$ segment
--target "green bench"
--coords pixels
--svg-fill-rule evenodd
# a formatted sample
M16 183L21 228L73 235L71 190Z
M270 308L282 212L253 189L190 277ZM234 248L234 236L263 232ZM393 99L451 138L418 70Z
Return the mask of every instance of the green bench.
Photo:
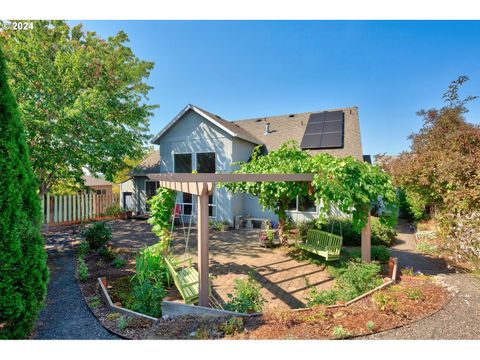
M303 250L319 255L323 257L328 261L338 260L340 257L340 253L342 245L343 239L342 237L337 235L326 232L321 230L309 229L307 233L307 237L305 242L301 243L297 243L297 247Z
M176 286L185 303L188 304L193 304L198 302L199 292L199 276L198 272L192 265L191 258L186 259L181 261L174 261L175 265L165 256L165 262L169 270L170 274L173 279ZM187 261L189 262L189 266L179 270L177 266Z

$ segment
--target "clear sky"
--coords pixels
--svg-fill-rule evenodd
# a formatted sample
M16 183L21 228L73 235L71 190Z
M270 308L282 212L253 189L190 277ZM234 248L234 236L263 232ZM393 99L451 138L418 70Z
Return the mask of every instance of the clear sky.
M131 47L139 58L155 62L155 67L148 81L154 88L150 95L150 102L160 105L151 121L151 133L156 134L187 104L192 103L230 120L355 106L359 108L363 148L365 154L389 153L396 154L408 148L407 136L421 127L421 119L415 114L418 109L442 106L441 96L450 82L460 75L467 75L471 79L463 88L461 95L480 95L480 22L428 21L173 21L81 21L86 29L107 37L122 29L129 35ZM467 121L480 123L480 99L471 104Z

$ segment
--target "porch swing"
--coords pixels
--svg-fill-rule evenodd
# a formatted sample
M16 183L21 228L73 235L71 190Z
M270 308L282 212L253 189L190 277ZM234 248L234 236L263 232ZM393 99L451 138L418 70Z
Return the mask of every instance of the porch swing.
M177 216L181 219L183 229L185 244L185 251L183 260L178 260L173 257L167 256L164 257L165 263L173 280L175 285L186 304L194 304L198 302L199 294L199 273L192 263L192 258L189 253L189 241L194 211L193 207L190 218L187 232L185 232L185 226L180 209L180 204L176 203L174 209L172 216L172 220L171 233L173 234L174 221ZM210 298L211 302L215 305L219 305L217 300ZM211 297L211 290L209 284L209 293Z
M334 261L339 259L343 241L341 220L338 220L340 235L337 235L333 233L335 221L332 221L330 232L314 229L308 229L307 236L305 242L296 244L297 247L305 251L324 257L326 261Z

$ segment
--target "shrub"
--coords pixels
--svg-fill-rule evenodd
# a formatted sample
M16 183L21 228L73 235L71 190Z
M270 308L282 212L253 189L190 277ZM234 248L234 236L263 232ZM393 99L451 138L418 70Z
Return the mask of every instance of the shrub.
M89 276L88 268L83 258L84 257L78 257L77 260L77 268L79 280L82 281L82 282L87 280Z
M477 271L480 270L480 211L470 213L464 214L451 215L450 221L449 231L446 237L446 247L454 252L456 261L465 261L471 263Z
M105 246L98 249L97 254L107 261L108 262L114 261L115 260L117 256L113 248L109 246Z
M336 281L333 289L318 291L313 287L307 300L309 306L320 304L326 305L330 305L334 304L338 301L342 301L347 302L382 284L382 279L379 274L381 269L380 265L376 263L364 263L355 261L351 261L344 267L337 269L332 273Z
M166 294L165 288L168 282L169 276L168 269L165 264L164 258L162 254L163 248L163 244L157 243L139 252L136 259L136 272L132 279L133 284L132 301L131 308L136 311L155 317L161 317L161 303Z
M241 278L239 279L235 279L235 282L233 294L227 294L228 300L225 306L226 310L244 313L248 313L261 312L266 301L261 294L259 284L250 273L246 279Z
M120 316L117 321L117 326L120 331L122 331L126 328L128 324L127 320L125 316Z
M341 326L336 326L333 328L332 335L334 339L343 339L348 337L352 335L351 334Z
M371 259L375 261L378 261L383 263L388 262L389 259L391 255L391 250L388 248L382 245L373 245L375 246L371 246ZM360 248L356 248L349 251L349 256L353 258L357 258L360 259L361 257L361 250Z
M379 291L375 293L374 293L372 297L373 301L379 309L380 310L386 312L396 313L398 310L398 305L399 307L398 301L395 297L383 291Z
M371 332L373 331L375 327L375 323L372 321L368 321L366 324L366 326L367 330Z
M112 265L115 268L121 268L125 266L127 262L125 259L118 257L113 260Z
M132 310L154 317L160 317L162 313L162 302L166 295L166 292L163 283L158 279L147 278L136 281L133 288L133 298L131 306Z
M117 216L125 210L117 204L112 204L105 209L105 213L103 213L107 216L111 216L115 217Z
M0 339L19 339L28 336L44 303L47 289L48 276L47 261L43 238L40 231L42 220L42 215L38 193L39 186L33 174L25 139L25 134L14 97L7 83L5 62L3 54L0 49L0 189Z
M103 247L111 240L112 236L110 227L104 222L96 222L91 225L85 230L83 231L83 235L86 241L89 245L92 250L96 250Z
M95 308L99 306L101 302L99 297L98 296L94 296L89 299L88 303L90 307Z
M244 326L243 319L238 317L232 317L227 321L220 326L220 330L223 331L225 335L233 335L242 331Z
M90 248L89 244L85 241L82 241L78 246L77 250L78 256L83 256L89 253L90 252Z

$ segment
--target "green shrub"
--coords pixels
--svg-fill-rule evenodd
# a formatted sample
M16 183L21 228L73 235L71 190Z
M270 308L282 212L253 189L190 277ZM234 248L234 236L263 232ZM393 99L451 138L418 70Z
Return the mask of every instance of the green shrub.
M388 262L389 259L391 255L391 250L388 248L382 245L373 245L375 246L371 246L371 259L375 261L378 261L383 263ZM359 248L355 248L350 250L348 255L353 258L357 258L360 259L361 257L361 249Z
M244 313L250 313L261 312L266 301L260 291L261 288L259 284L250 273L246 279L241 278L239 279L235 279L235 282L233 294L227 294L228 300L225 306L226 310Z
M166 288L169 278L168 268L166 267L163 255L163 244L158 243L140 251L136 258L136 272L132 279L133 284L132 303L130 306L133 310L155 317L161 317L161 304L163 299L166 295Z
M162 302L166 295L166 291L162 282L157 279L145 278L140 281L138 280L134 283L133 292L133 298L131 306L132 310L140 312L140 313L155 317L160 317L162 313Z
M112 236L110 227L104 222L96 222L91 225L85 230L83 231L83 235L86 241L89 245L92 250L96 250L103 247L111 240Z
M89 276L88 267L85 262L83 258L84 257L78 257L77 260L77 268L79 280L82 281L82 282L87 280Z
M220 326L220 330L223 331L225 335L233 335L242 331L244 326L243 319L238 317L232 317L227 321Z
M126 260L119 257L116 257L112 262L112 266L117 269L120 268L124 267L127 263L127 261Z
M102 257L105 261L110 262L115 260L117 256L113 248L109 246L105 246L98 249L97 254Z
M375 327L375 323L373 321L369 321L366 323L366 327L368 331L373 332L373 331Z
M77 252L78 256L83 256L89 253L90 252L90 248L89 244L85 241L83 241L78 245Z
M105 211L104 215L109 216L117 216L125 210L117 204L113 204L113 205L108 206Z
M101 302L99 297L98 296L94 296L89 299L88 303L90 307L95 308L99 306Z
M333 274L335 278L335 284L333 289L318 291L313 287L307 300L309 306L320 304L327 305L331 305L339 301L347 302L382 284L382 279L380 275L381 266L376 263L364 263L356 261L351 261L344 267L338 268Z
M348 337L352 335L351 334L341 326L336 326L333 328L332 335L334 339L343 339Z
M30 163L28 150L26 145L25 134L16 103L8 85L6 75L6 68L3 54L0 49L0 204L0 339L20 339L28 336L34 324L43 305L47 290L46 286L48 279L47 259L43 238L40 231L42 220L42 213L38 193L39 185L35 179Z
M117 321L117 326L120 331L122 331L128 326L128 322L125 316L124 317L123 315L119 317Z

